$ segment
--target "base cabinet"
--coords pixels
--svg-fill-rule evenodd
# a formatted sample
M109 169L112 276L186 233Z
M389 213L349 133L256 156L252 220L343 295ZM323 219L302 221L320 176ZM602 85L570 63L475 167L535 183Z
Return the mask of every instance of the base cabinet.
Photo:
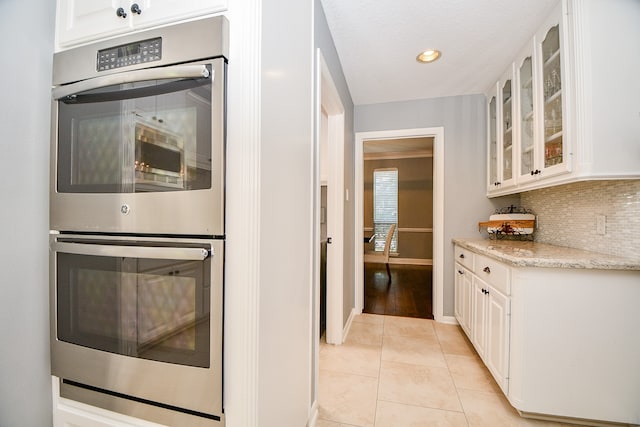
M513 407L524 417L545 419L593 425L612 423L640 425L640 335L637 330L640 323L640 311L636 308L640 297L640 270L515 267L456 246L456 254L466 250L465 257L474 259L471 271L456 261L455 314L472 343ZM465 305L470 304L471 314L465 327Z
M469 337L479 355L504 393L508 392L509 354L508 350L510 325L509 319L510 313L510 298L484 277L479 277L478 268L484 276L491 276L491 267L487 266L486 258L476 256L474 273L472 273L458 265L456 275L459 284L456 288L461 294L456 297L456 305L461 306L456 312L467 313L468 325L462 328ZM462 315L458 320L464 322L466 316ZM500 282L500 276L496 283Z
M472 292L473 290L472 273L460 264L456 264L455 287L455 316L464 331L467 335L471 335L471 331L470 327L471 323L472 305Z

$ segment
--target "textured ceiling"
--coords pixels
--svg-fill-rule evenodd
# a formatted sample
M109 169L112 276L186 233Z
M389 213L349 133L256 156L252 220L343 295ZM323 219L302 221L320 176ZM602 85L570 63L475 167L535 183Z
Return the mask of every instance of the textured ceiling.
M505 70L512 59L532 36L541 22L560 0L321 0L354 104L359 105L458 95L483 93ZM428 48L434 48L442 51L441 59L431 64L420 64L415 59L418 53Z

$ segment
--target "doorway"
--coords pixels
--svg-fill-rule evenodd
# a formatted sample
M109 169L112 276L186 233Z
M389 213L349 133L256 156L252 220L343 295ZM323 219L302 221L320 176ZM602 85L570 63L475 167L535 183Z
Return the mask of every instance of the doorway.
M319 298L319 330L324 329L326 342L332 344L342 344L344 321L344 271L343 267L344 251L344 125L344 107L322 54L318 49L319 78L318 83L320 123L318 132L319 148L319 185L316 190L320 204L319 232L320 238Z
M389 247L388 264L364 262L364 305L362 310L366 313L433 319L432 297L433 231L433 158L434 136L419 137L365 140L363 144L363 216L365 236L373 238L364 245L365 254L381 254L385 251L385 242ZM395 227L390 240L386 242L387 232L393 223ZM372 258L367 255L365 261Z
M430 156L432 168L432 190L431 227L423 226L416 227L398 224L399 229L405 229L405 235L411 235L415 238L420 233L428 233L431 237L431 245L426 244L427 248L431 247L431 257L414 253L406 259L401 253L391 257L392 284L394 269L400 271L414 265L424 270L425 277L431 276L431 293L432 307L431 314L436 321L443 321L443 264L444 242L443 230L444 216L443 208L444 204L444 129L442 127L430 128L405 129L356 133L355 150L355 184L354 191L355 213L355 240L362 243L367 232L365 226L364 178L365 174L365 144L379 142L380 147L389 143L384 141L394 140L398 144L414 144L411 140L425 138L430 140L431 151ZM356 251L355 262L355 267L356 310L364 311L365 289L365 272L363 260L364 251Z

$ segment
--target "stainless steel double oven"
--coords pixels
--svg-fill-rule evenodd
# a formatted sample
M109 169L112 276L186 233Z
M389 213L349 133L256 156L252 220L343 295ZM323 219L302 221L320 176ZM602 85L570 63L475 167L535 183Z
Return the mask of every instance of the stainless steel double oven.
M184 426L223 426L222 375L224 233L225 88L228 51L228 25L224 17L213 17L135 33L56 53L53 64L50 212L50 293L52 374L60 379L60 396L167 425Z

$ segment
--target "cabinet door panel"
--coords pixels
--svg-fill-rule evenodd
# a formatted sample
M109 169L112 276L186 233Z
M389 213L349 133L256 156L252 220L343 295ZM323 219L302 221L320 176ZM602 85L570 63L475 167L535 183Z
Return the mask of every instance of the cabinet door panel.
M133 26L137 28L175 21L191 17L210 13L223 11L227 9L227 0L131 0L131 3L138 3L141 13L139 14L132 14Z
M128 2L124 0L63 0L58 2L57 29L57 39L59 45L64 46L97 38L101 36L120 33L129 29L131 20L118 16L116 12L119 7L123 8L128 15Z
M488 192L495 190L499 184L498 173L499 160L498 159L497 128L497 99L494 93L490 98L488 105L488 140L489 144L488 151L488 179L487 188Z
M519 173L518 182L522 183L536 178L539 173L538 167L536 163L536 157L537 149L535 143L537 132L535 132L535 115L534 111L535 81L533 74L533 57L530 49L523 60L517 62L517 71L518 103L517 107L518 127L515 141L519 142L519 162L518 167Z
M510 302L508 298L490 286L487 298L487 310L486 314L487 326L487 345L485 362L488 368L492 373L498 384L506 394L508 385L509 349L509 336L510 330L509 326Z
M566 103L567 99L566 79L564 31L561 12L559 8L541 28L536 37L536 43L538 86L537 90L539 95L540 105L538 109L540 120L538 125L540 150L537 161L541 179L570 171L569 152L567 133Z
M455 307L454 309L456 317L464 331L469 336L471 336L471 321L472 305L471 301L472 293L472 276L469 270L467 270L456 262L455 289Z
M473 280L473 288L472 303L473 307L472 312L472 321L471 325L472 337L472 341L480 357L484 360L486 352L487 329L486 326L486 313L487 307L486 303L485 292L488 287L484 282L474 277Z

